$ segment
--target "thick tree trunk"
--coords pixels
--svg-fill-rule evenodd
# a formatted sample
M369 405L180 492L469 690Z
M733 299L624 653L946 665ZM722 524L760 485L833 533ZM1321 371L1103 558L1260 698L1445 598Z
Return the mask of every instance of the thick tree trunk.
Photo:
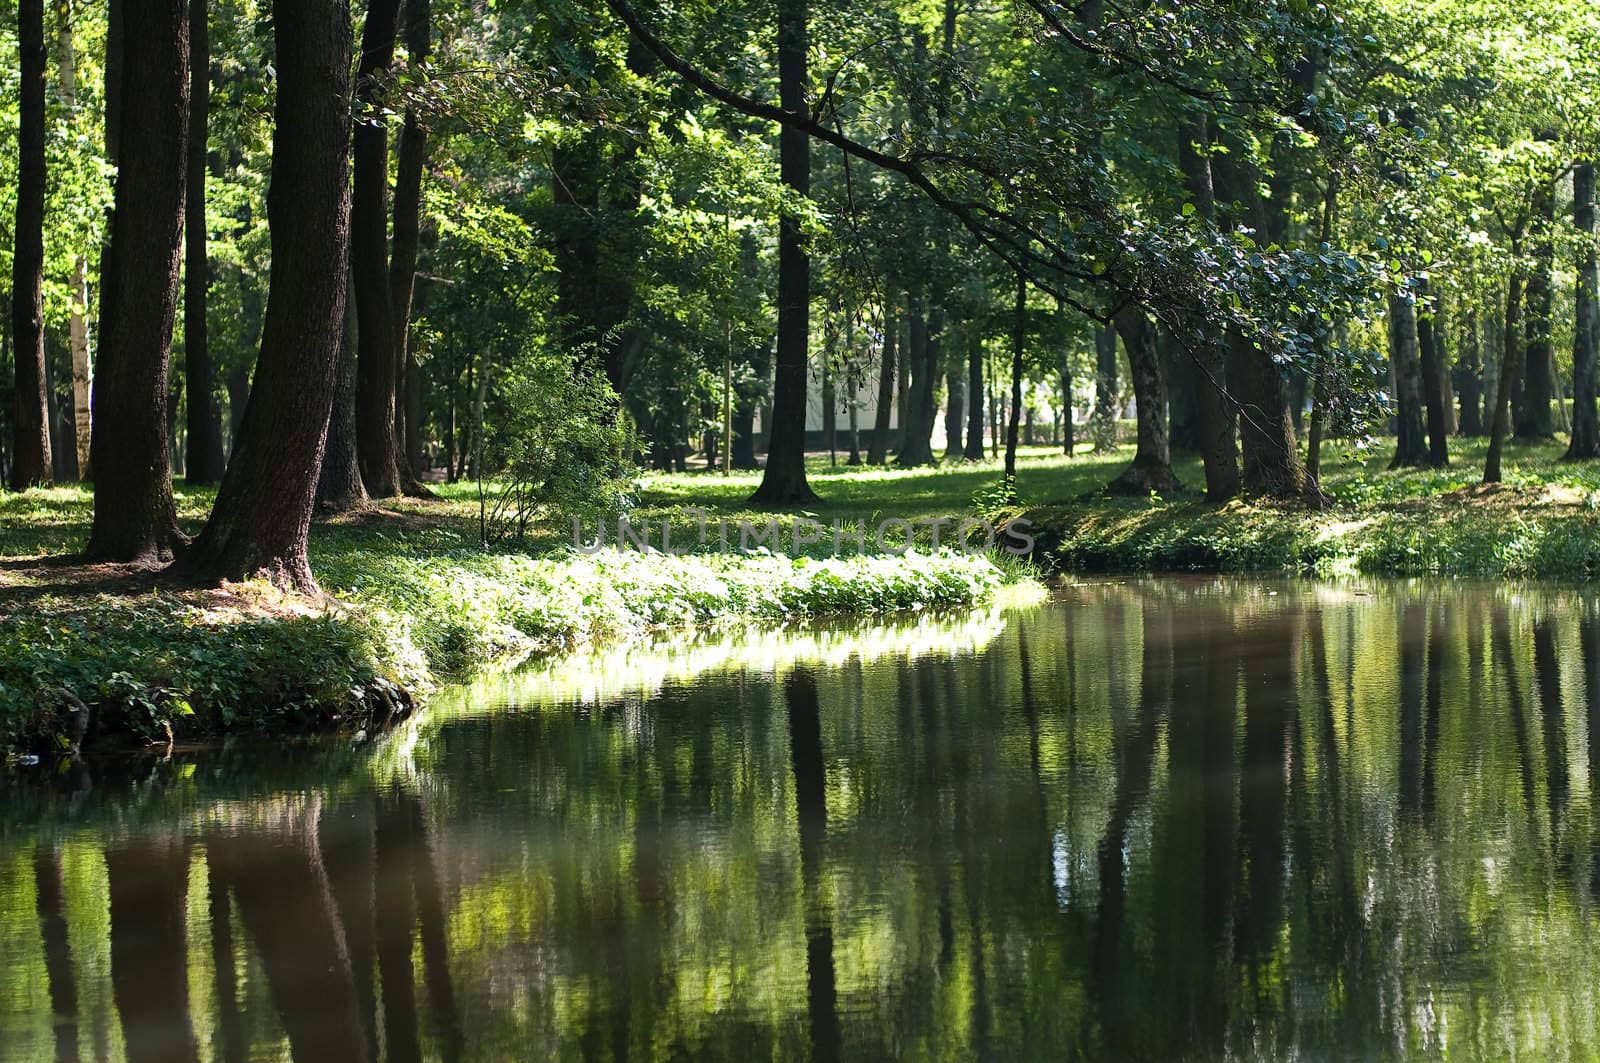
M317 589L307 560L306 543L332 404L349 264L350 208L349 178L351 33L347 0L274 0L274 21L277 31L277 83L272 181L267 199L274 278L269 296L255 377L238 446L230 462L210 518L183 565L188 573L210 579L266 575L279 585L313 593Z
M1458 421L1458 431L1461 436L1472 438L1482 437L1485 433L1482 411L1484 360L1477 315L1473 314L1467 318L1465 352L1464 358L1458 365L1456 376L1456 388L1460 406Z
M1448 449L1449 424L1446 377L1444 372L1442 347L1437 326L1437 304L1421 306L1416 323L1418 344L1420 379L1427 426L1427 465L1437 469L1449 464ZM1419 296L1427 292L1425 287L1419 291Z
M1059 358L1058 376L1059 380L1062 431L1061 440L1064 455L1071 457L1074 453L1076 444L1073 419L1073 385L1069 354L1064 346Z
M1239 414L1242 463L1242 489L1249 494L1279 499L1320 501L1321 496L1315 484L1308 480L1298 448L1282 379L1277 366L1269 356L1254 347L1247 347L1235 337L1234 388L1241 405Z
M213 375L208 339L207 312L210 271L207 241L206 208L207 139L210 89L210 61L207 0L190 0L191 76L185 234L184 328L187 417L186 479L192 484L206 484L220 481L225 465L219 411L212 391Z
M117 171L109 238L102 255L99 351L94 369L91 462L95 475L95 513L86 554L101 561L150 562L168 559L183 539L178 530L171 484L167 421L168 365L176 308L185 202L189 95L187 6L184 0L151 0L123 13L120 48L138 61L108 65L108 138L118 146ZM112 83L110 71L120 64L121 82Z
M1027 280L1019 271L1016 282L1011 371L1011 396L1007 425L1004 470L1005 479L1008 484L1014 484L1016 473L1017 452L1023 376L1027 334Z
M750 500L757 505L788 508L818 501L807 480L804 460L810 287L809 261L798 217L786 214L780 218L777 348L772 417L767 460L762 482ZM780 0L777 13L777 42L781 107L791 114L808 115L807 86L807 0ZM798 196L809 196L810 179L809 135L794 126L784 125L779 133L781 180Z
M1600 344L1600 267L1593 241L1595 230L1595 168L1593 162L1581 162L1574 169L1574 222L1579 233L1587 242L1580 253L1577 276L1573 358L1573 408L1571 438L1566 455L1567 460L1584 460L1600 458L1600 425L1596 409L1597 379L1597 348Z
M401 493L400 474L396 459L400 448L396 436L396 329L389 277L387 241L388 136L382 115L376 113L383 81L392 65L400 0L369 0L357 70L356 99L361 118L353 133L353 186L350 214L350 267L358 313L358 363L357 404L358 453L366 489L372 498L390 498Z
M1540 225L1538 241L1533 249L1534 265L1525 288L1525 342L1520 409L1514 423L1514 433L1518 439L1540 440L1553 438L1556 432L1551 409L1556 393L1552 363L1554 190L1546 184L1536 198L1534 211Z
M1390 358L1396 382L1396 447L1389 468L1420 467L1427 463L1427 442L1424 435L1422 400L1423 383L1420 364L1419 339L1415 304L1402 295L1396 294L1389 297L1388 333Z
M1096 452L1112 450L1117 443L1118 395L1117 334L1113 326L1107 325L1097 329L1095 337L1096 355L1096 377L1095 398L1091 427Z
M43 225L45 202L45 53L42 0L18 0L18 38L21 71L19 149L12 284L12 348L15 356L13 410L14 438L10 484L15 491L52 481L52 458L46 378L42 298L43 264Z
M898 325L892 298L885 308L885 319L880 357L879 376L873 432L868 450L867 463L873 465L882 465L886 463L895 391L896 369L896 340Z
M344 324L336 368L334 394L315 500L318 507L333 512L343 512L367 502L367 497L361 478L357 456L355 400L356 392L356 323L353 297L348 294L343 317Z
M1502 478L1502 455L1505 442L1511 431L1510 403L1514 381L1520 369L1522 353L1521 313L1523 278L1514 268L1511 278L1506 303L1497 390L1493 406L1492 426L1483 479L1483 483L1499 483ZM1514 239L1512 261L1520 255L1519 241Z
M1141 310L1130 306L1118 314L1114 322L1128 356L1131 380L1135 392L1137 419L1137 450L1132 464L1107 487L1107 493L1146 496L1152 492L1171 494L1182 490L1182 485L1172 471L1165 413L1167 385L1158 349L1156 330Z
M420 426L412 423L417 411L412 410L414 366L409 335L414 299L422 194L422 181L427 155L427 134L415 106L407 108L397 151L390 272L390 300L394 321L396 407L395 462L403 492L411 496L432 497L419 481L413 463ZM431 21L430 0L405 0L405 39L409 66L414 70L427 60L431 45Z

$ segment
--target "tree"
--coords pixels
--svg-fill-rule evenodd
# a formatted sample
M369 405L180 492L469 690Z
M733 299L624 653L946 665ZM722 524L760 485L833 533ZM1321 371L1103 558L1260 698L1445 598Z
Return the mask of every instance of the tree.
M891 299L884 308L884 318L879 357L879 379L876 400L873 432L868 449L867 463L873 465L886 464L896 380L896 338L898 331L896 309Z
M206 209L207 140L210 93L210 63L208 0L190 0L190 72L189 151L186 192L184 322L187 428L186 479L194 485L220 481L225 465L219 410L213 395L213 370L210 356L207 317L210 271Z
M91 410L90 406L91 376L87 329L85 317L88 309L87 272L87 257L81 252L74 255L69 297L68 337L71 361L75 455L79 480L90 479ZM56 22L56 49L60 98L70 120L75 119L78 106L76 76L77 66L73 37L73 20L70 0L55 0L54 7Z
M1390 464L1391 469L1423 466L1427 459L1427 443L1424 435L1422 405L1422 387L1416 307L1410 296L1404 293L1397 293L1389 298L1389 350L1396 382L1396 448Z
M412 412L416 376L410 331L416 275L422 193L422 179L428 152L427 135L417 103L407 105L397 153L389 284L395 346L394 375L396 430L393 434L396 450L395 462L403 491L410 495L429 495L418 481L412 458L418 453L419 426L413 423L420 410ZM425 69L431 46L431 17L429 0L405 0L405 39L409 63L413 70Z
M375 499L400 495L402 487L397 459L401 447L396 437L396 326L392 301L388 247L388 134L380 109L384 81L392 66L400 0L369 0L362 38L355 93L359 118L353 137L353 185L350 222L350 267L358 318L357 434L359 459L367 493Z
M1167 383L1158 348L1156 330L1142 310L1130 306L1116 316L1115 324L1127 353L1135 395L1137 422L1137 447L1133 463L1107 487L1110 493L1147 496L1152 492L1167 494L1182 490L1182 484L1172 471L1166 419Z
M1435 300L1423 308L1416 321L1419 358L1418 362L1424 409L1426 414L1428 447L1427 464L1435 469L1448 465L1448 440L1449 436L1447 382L1444 366L1444 358L1438 325L1438 304ZM1418 295L1426 295L1426 282L1423 283Z
M751 498L753 503L774 508L812 504L818 499L807 482L804 460L810 288L810 269L800 219L788 210L780 217L777 346L773 409L767 460L761 484ZM807 0L779 0L777 38L781 109L790 116L810 115L807 94ZM806 130L786 122L779 132L781 176L784 183L797 197L809 194L810 140Z
M47 409L42 285L44 253L43 233L45 198L45 54L42 0L18 0L18 41L21 63L19 154L12 279L12 339L15 362L13 414L14 436L10 484L15 491L50 482L52 460Z
M94 370L91 457L95 483L93 524L86 553L95 560L145 563L168 560L183 538L178 529L169 471L171 465L166 427L168 368L178 288L188 160L189 50L187 6L184 0L154 0L123 13L113 61L107 63L107 134L118 165L109 238L102 255L100 345ZM126 0L116 0L114 16Z
M317 590L306 555L307 537L332 403L350 257L351 204L349 186L351 32L347 0L274 0L274 16L278 45L272 182L267 201L274 268L257 367L240 437L206 525L182 564L183 572L206 579L236 579L266 574L275 584L309 593Z
M1574 222L1583 245L1580 250L1576 289L1575 329L1573 354L1574 396L1571 439L1566 455L1567 460L1600 459L1600 423L1596 410L1597 374L1597 346L1600 342L1600 273L1595 244L1595 170L1593 162L1583 161L1574 167Z

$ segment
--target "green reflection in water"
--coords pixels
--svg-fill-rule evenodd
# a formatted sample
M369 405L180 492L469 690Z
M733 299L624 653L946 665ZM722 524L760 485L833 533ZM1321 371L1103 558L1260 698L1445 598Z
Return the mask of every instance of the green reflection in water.
M12 784L0 822L0 1039L6 1059L901 1057L1119 1058L1340 1056L1587 1057L1600 1050L1591 918L1600 880L1600 843L1591 798L1600 779L1600 610L1591 595L1545 588L1167 580L1077 587L1037 610L644 646L568 661L466 690L378 743L211 750L96 777L70 772L48 792Z

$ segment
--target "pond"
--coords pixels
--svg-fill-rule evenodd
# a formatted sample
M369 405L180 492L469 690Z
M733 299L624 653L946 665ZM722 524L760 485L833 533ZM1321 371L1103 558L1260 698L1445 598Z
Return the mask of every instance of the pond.
M0 1055L9 1060L1002 1058L1589 1057L1600 1051L1600 828L1591 799L1600 781L1600 601L1580 590L1454 584L1173 579L1072 586L1037 609L775 633L752 631L580 657L443 696L424 716L375 741L232 747L63 772L49 787L13 780L0 813Z

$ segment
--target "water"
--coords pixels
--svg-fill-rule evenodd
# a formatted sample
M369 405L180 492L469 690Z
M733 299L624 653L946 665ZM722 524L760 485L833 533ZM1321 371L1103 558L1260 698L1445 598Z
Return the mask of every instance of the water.
M1600 1049L1596 906L1600 893L1600 828L1590 800L1600 782L1600 602L1576 591L1383 583L1342 585L1169 580L1077 587L1033 612L735 638L598 655L443 698L426 717L377 742L234 748L65 773L49 788L11 783L0 809L0 1055L6 1059L829 1058L1593 1057Z

